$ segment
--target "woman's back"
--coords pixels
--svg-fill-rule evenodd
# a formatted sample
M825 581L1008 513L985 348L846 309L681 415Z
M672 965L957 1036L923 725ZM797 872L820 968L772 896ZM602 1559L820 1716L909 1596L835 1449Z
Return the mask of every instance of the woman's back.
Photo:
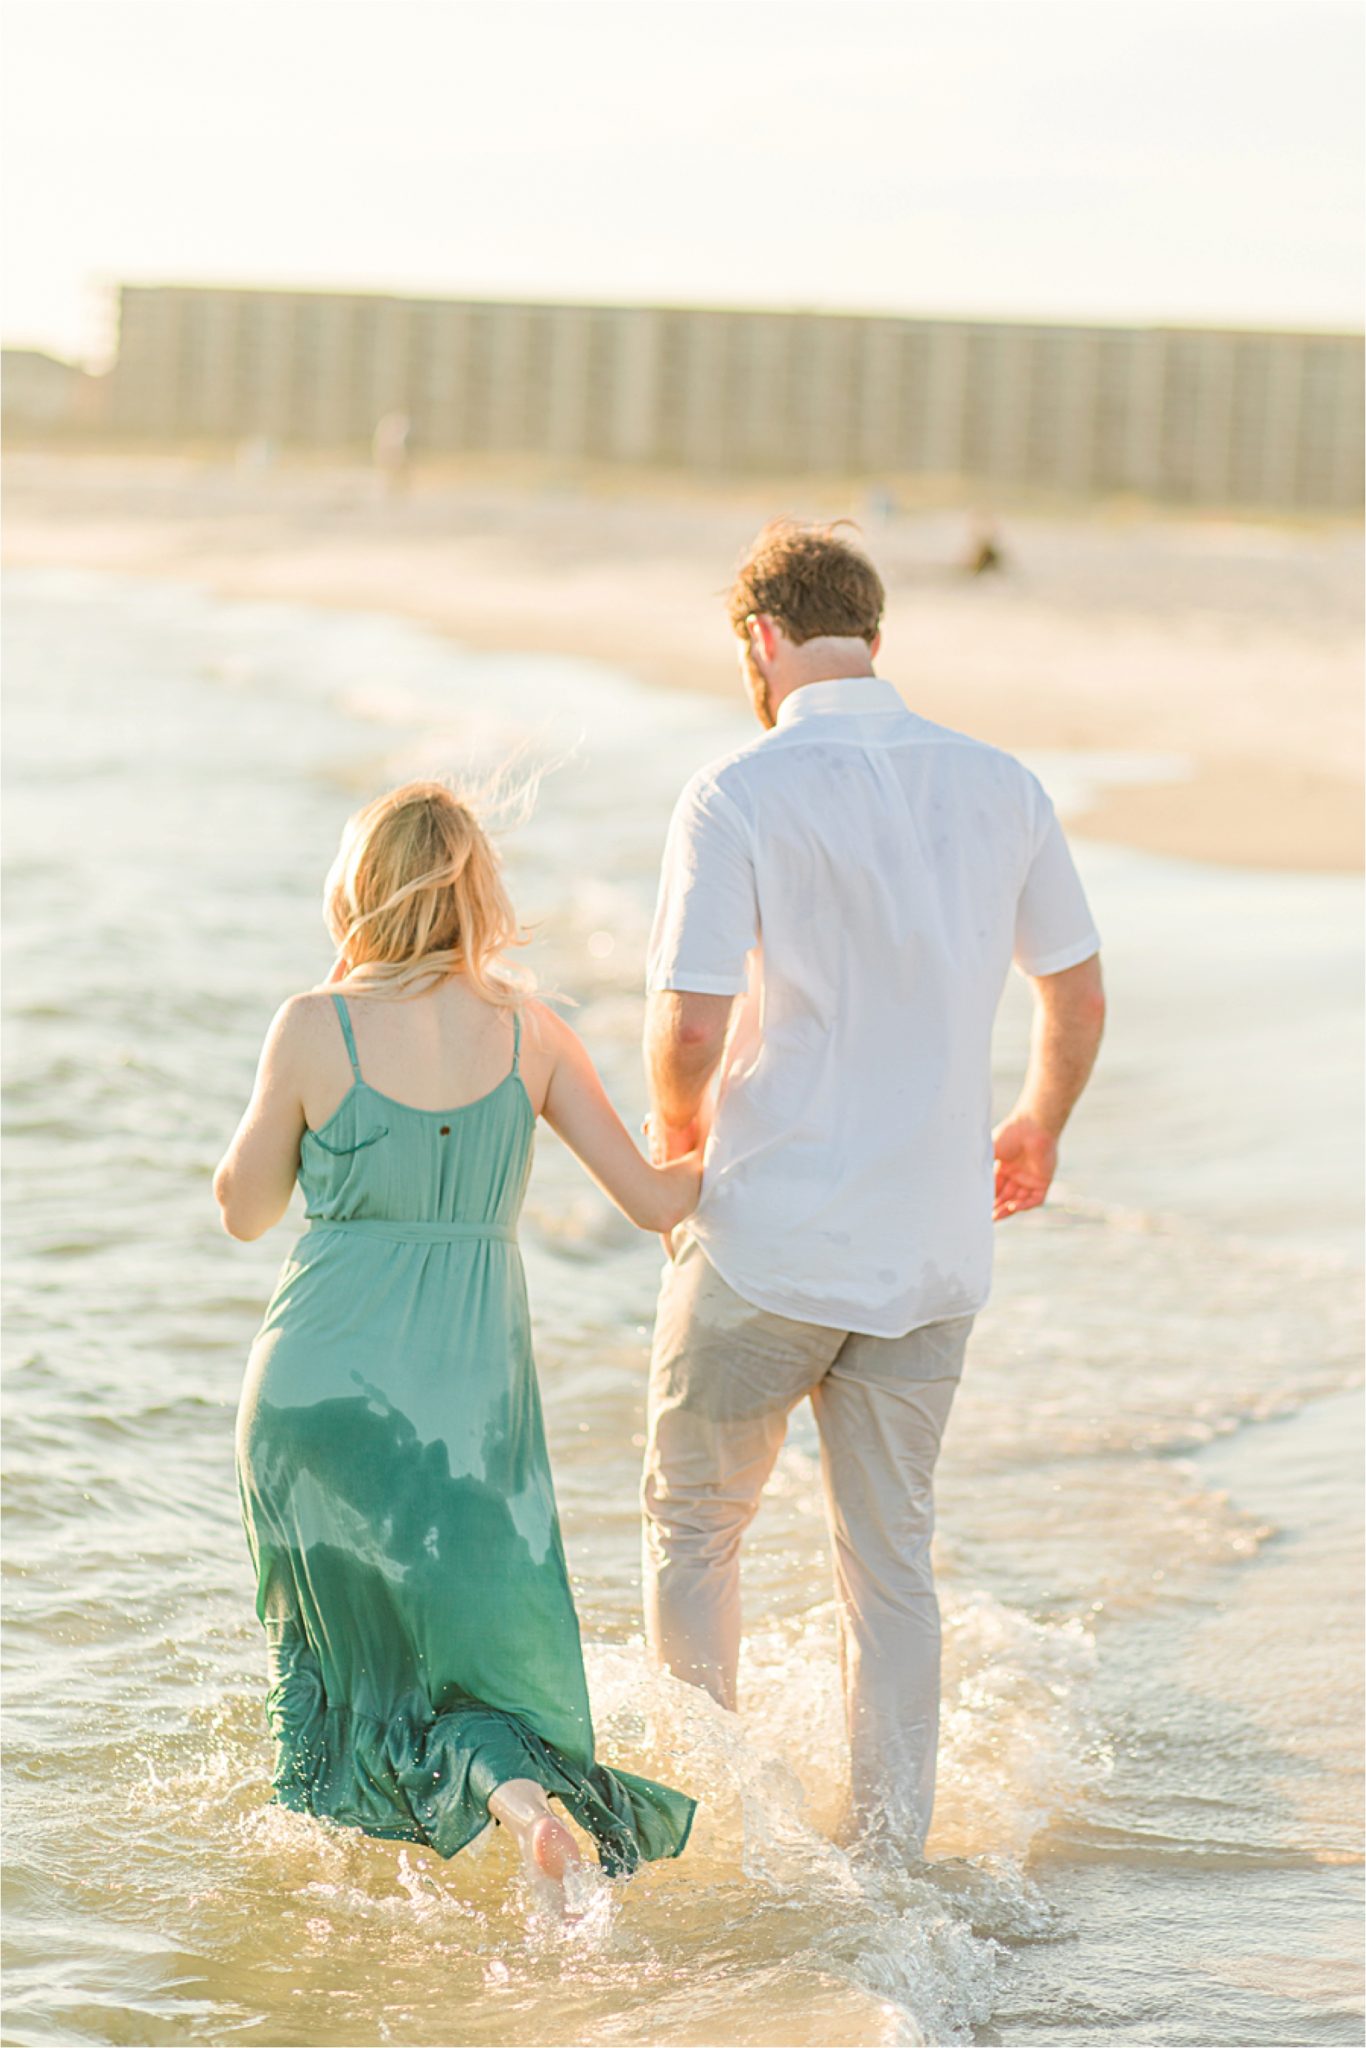
M469 1104L488 1092L508 1073L513 1059L514 1008L488 1002L457 973L430 990L401 1000L360 990L341 992L362 1074L373 1089L416 1109L436 1111ZM334 1001L320 991L304 999L314 1016L303 1102L310 1125L318 1129L339 1106L354 1077Z
M443 1001L444 990L401 1004L332 994L330 1040L319 1031L316 1055L305 1068L305 1103L310 1119L301 1143L299 1177L310 1223L379 1222L438 1230L454 1225L512 1235L529 1177L535 1114L521 1075L521 1017L460 991ZM372 1058L386 1082L402 1093L381 1085L369 1070ZM313 1110L327 1110L314 1125Z

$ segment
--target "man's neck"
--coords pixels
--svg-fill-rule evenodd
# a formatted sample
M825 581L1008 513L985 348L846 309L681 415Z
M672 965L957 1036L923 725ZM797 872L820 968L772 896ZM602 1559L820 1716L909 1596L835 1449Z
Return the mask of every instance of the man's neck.
M860 639L828 637L807 642L789 651L781 688L775 688L773 677L769 679L770 702L775 716L782 702L798 690L817 683L874 677L873 656L867 643Z
M789 658L793 680L792 687L800 687L810 683L872 676L874 672L872 650L862 638L830 636L810 641L791 651Z

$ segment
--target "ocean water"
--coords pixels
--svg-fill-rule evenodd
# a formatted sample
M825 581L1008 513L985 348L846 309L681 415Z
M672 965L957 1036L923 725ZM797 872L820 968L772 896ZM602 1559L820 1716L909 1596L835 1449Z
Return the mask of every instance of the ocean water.
M665 695L583 662L478 656L391 619L215 601L196 590L45 571L15 577L6 602L7 796L6 2013L10 2043L1109 2043L1265 2048L1361 2040L1359 882L1198 868L1091 844L1077 850L1104 935L1113 1017L1100 1071L1069 1136L1054 1203L1000 1230L995 1298L980 1320L941 1466L939 1558L946 1638L944 1749L930 1865L914 1878L855 1868L830 1841L845 1773L814 1429L800 1410L746 1552L749 1634L738 1717L648 1672L640 1637L636 1486L657 1249L612 1211L545 1133L523 1231L549 1432L604 1755L695 1790L704 1803L687 1857L618 1888L592 1883L570 1931L531 1920L505 1842L491 1834L451 1865L269 1808L262 1646L232 1475L233 1414L245 1353L294 1223L245 1248L218 1231L208 1177L246 1096L262 1032L278 1001L326 971L320 888L344 816L368 793L414 772L489 767L512 750L548 769L537 811L506 847L541 980L564 995L627 1118L640 1115L640 968L668 805L689 770L751 731L739 708ZM1011 988L994 1055L1003 1107L1021 1068L1028 998ZM1062 794L1116 766L1061 758L1035 763Z

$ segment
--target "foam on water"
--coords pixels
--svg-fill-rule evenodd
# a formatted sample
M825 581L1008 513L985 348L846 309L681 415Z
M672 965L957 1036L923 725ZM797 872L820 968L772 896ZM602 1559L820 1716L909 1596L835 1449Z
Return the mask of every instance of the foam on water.
M1353 1839L1338 1790L1358 1711L1332 1654L1294 1632L1351 1547L1353 1478L1313 1423L1358 1382L1356 1183L1336 1139L1353 1092L1356 885L1337 878L1220 876L1101 847L1080 850L1106 940L1115 1017L1101 1078L1069 1140L1059 1200L1001 1233L996 1297L976 1333L941 1467L939 1557L946 1641L943 1758L931 1863L898 1872L838 1846L846 1773L815 1427L799 1410L746 1553L747 1634L739 1716L648 1670L639 1635L637 1472L657 1251L604 1205L553 1139L542 1144L523 1230L549 1434L603 1754L693 1789L704 1801L687 1856L622 1886L588 1875L571 1924L539 1917L497 1832L451 1863L269 1808L262 1649L231 1477L232 1417L244 1354L286 1239L232 1246L214 1228L206 1177L245 1096L261 1031L280 998L326 971L317 896L342 818L360 796L404 774L522 761L551 769L538 811L507 849L542 978L563 991L628 1120L640 1114L639 973L668 804L690 769L751 734L739 710L647 692L591 664L474 656L392 620L210 602L193 591L46 575L19 580L9 606L8 1194L9 2036L16 2041L913 2042L1110 2038L1194 2044L1352 2039L1351 1988L1325 1964L1269 1989L1263 1926L1284 1953L1350 1911ZM1277 1489L1240 1449L1304 1427L1303 1481ZM1003 1099L1018 1075L1026 1018L1018 990L1006 1004L996 1055ZM1267 1674L1257 1643L1300 1642L1294 1668ZM1116 767L1069 762L1079 783ZM1155 1954L1180 1993L1152 1986Z

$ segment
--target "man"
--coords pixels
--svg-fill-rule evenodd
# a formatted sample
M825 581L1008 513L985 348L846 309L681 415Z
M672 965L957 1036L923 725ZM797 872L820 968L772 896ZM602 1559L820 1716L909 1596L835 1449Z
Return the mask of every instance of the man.
M940 1628L931 1567L933 1472L974 1316L989 1293L992 1221L1042 1203L1054 1173L1059 1137L1093 1067L1105 1014L1095 928L1062 834L1040 783L1010 756L916 716L873 670L885 593L872 563L835 529L778 523L759 534L730 591L729 613L762 736L691 780L672 817L649 959L646 1052L655 1156L676 1156L710 1128L702 1203L675 1239L662 1285L652 1357L644 1488L647 1629L655 1661L734 1708L740 1635L738 1545L783 1442L788 1412L806 1396L815 1409L834 1562L855 1833L892 1837L918 1855L931 1821L938 1730ZM990 1128L990 1037L1011 958L1032 983L1036 1013L1027 1074L1015 1108L993 1134Z

